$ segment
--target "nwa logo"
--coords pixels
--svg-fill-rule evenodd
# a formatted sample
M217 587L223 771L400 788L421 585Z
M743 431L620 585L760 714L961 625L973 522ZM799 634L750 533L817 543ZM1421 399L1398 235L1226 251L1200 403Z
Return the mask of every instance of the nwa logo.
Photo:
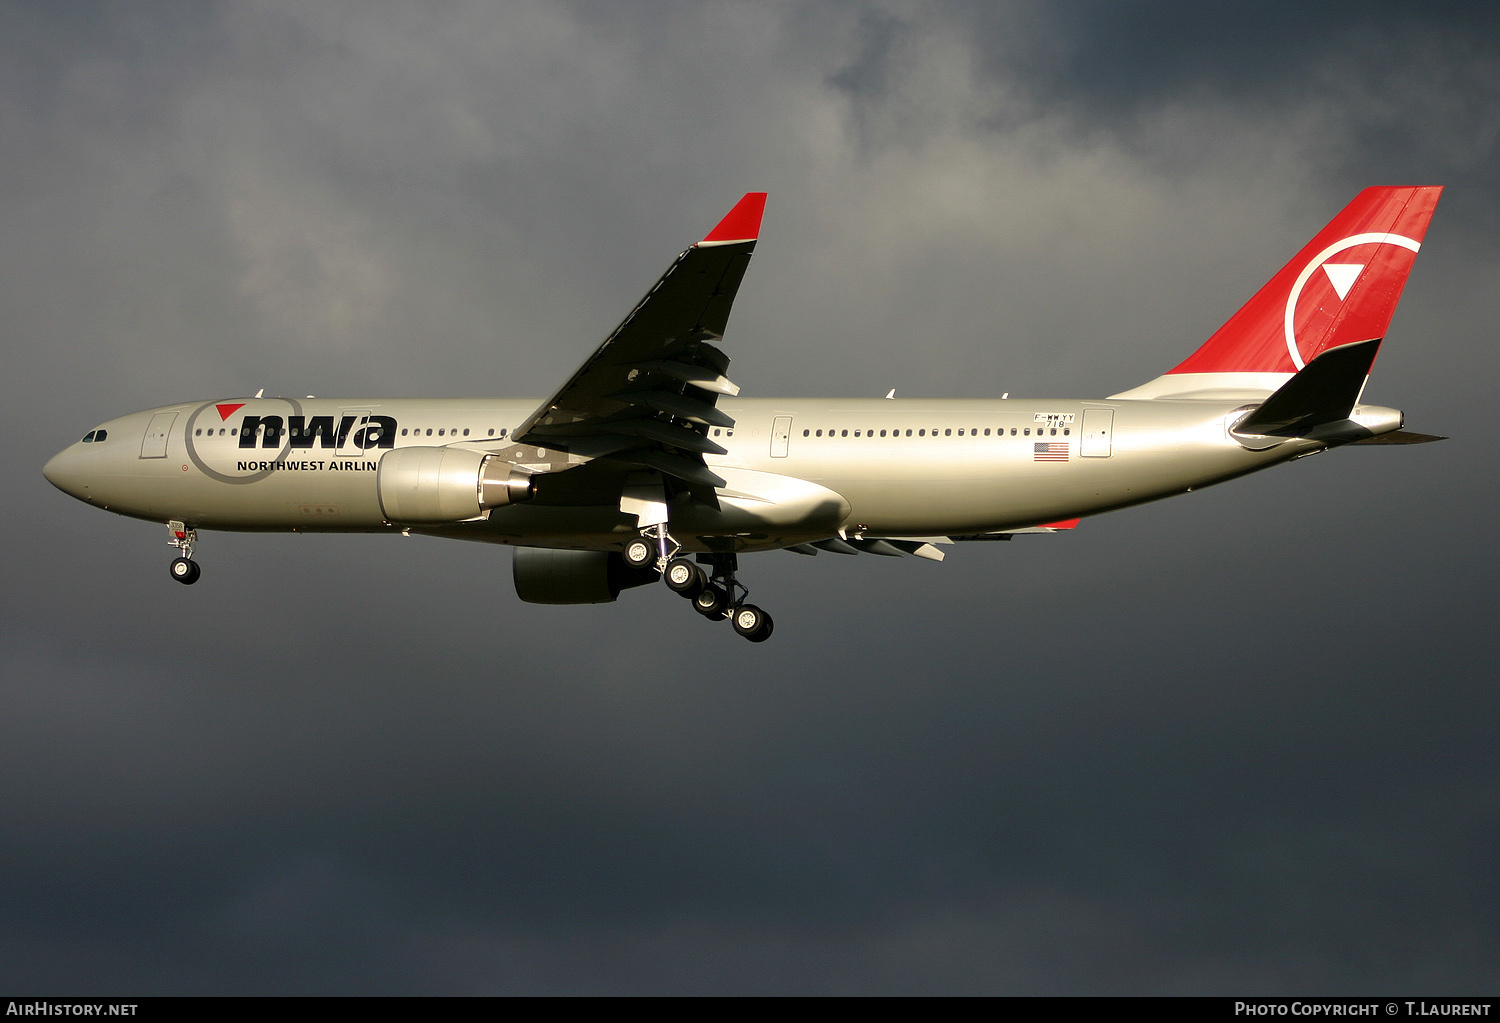
M279 471L297 470L374 469L379 460L368 460L368 454L395 447L398 426L397 419L360 409L345 409L330 415L307 415L298 400L279 398L233 403L207 403L194 410L187 419L185 439L188 457L205 475L221 482L236 484L256 483ZM308 458L315 451L329 455L319 459ZM245 449L255 449L255 457L246 459ZM236 424L233 418L243 409L245 413Z
M1350 295L1361 283L1403 279L1421 245L1408 237L1387 233L1367 233L1349 236L1328 246L1309 261L1296 279L1287 298L1284 317L1284 336L1288 355L1297 370L1329 346L1375 337L1380 328L1375 325L1364 327L1362 319L1377 314L1385 304L1379 301L1345 304Z
M346 450L350 446L360 451L376 448L393 448L398 420L391 417L366 414L360 415L344 414L339 419L335 428L335 416L288 416L284 425L282 416L246 415L239 430L239 449L260 447L278 449L282 447L282 433L285 424L288 446L292 449L309 449L319 446L324 449Z

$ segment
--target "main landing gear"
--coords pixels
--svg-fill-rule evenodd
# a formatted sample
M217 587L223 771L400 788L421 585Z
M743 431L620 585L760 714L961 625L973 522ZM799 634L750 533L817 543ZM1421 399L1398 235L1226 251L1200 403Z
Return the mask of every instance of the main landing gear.
M188 529L181 521L173 521L168 523L170 535L168 544L180 550L180 556L171 561L169 569L172 579L189 586L198 581L201 575L201 567L192 559L194 546L196 542L196 530Z
M753 642L762 642L770 637L774 627L771 616L757 606L746 602L748 591L736 578L737 558L733 553L697 554L696 561L680 556L667 563L662 579L671 590L692 601L694 610L709 620L729 619L736 632ZM703 565L709 566L706 574Z
M694 610L709 620L729 619L735 631L752 642L762 642L771 636L774 626L771 616L757 606L745 602L749 591L736 579L737 557L732 553L697 554L695 559L677 555L681 548L670 536L662 523L625 543L622 554L627 564L633 567L656 567L669 589L692 602Z

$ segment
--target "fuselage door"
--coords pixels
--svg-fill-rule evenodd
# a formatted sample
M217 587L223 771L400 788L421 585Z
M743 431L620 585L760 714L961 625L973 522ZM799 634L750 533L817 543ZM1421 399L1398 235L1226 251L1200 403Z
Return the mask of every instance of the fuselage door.
M342 409L340 415L337 430L337 456L350 458L363 457L365 453L363 445L368 442L369 409ZM371 442L370 447L376 446Z
M169 435L178 413L173 411L157 413L153 416L146 429L139 458L166 458Z
M774 418L771 434L770 451L770 457L787 457L791 432L792 416L778 416Z
M1112 452L1113 409L1088 408L1083 411L1080 451L1081 457L1109 457Z

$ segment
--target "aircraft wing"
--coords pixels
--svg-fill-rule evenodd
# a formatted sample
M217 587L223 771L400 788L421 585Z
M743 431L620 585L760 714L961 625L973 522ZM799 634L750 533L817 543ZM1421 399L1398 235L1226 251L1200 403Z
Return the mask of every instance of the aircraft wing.
M704 239L683 252L639 303L563 387L513 431L517 442L654 469L699 489L723 486L725 481L705 467L703 454L723 454L726 450L708 438L710 427L733 428L733 420L714 406L719 395L736 395L739 389L725 377L730 360L714 345L724 334L730 310L757 239L767 194L748 192Z

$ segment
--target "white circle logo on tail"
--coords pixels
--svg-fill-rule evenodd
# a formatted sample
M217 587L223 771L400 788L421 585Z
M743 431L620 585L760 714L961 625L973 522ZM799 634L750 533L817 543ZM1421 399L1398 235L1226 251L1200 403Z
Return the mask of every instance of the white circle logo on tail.
M1367 233L1347 237L1327 247L1308 262L1297 278L1287 298L1284 321L1284 331L1287 350L1293 364L1300 371L1306 363L1299 346L1295 328L1295 316L1298 300L1304 288L1316 272L1321 269L1341 302L1345 299L1369 262L1330 262L1332 257L1361 245L1378 244L1395 244L1416 254L1421 244L1404 236L1386 233Z

